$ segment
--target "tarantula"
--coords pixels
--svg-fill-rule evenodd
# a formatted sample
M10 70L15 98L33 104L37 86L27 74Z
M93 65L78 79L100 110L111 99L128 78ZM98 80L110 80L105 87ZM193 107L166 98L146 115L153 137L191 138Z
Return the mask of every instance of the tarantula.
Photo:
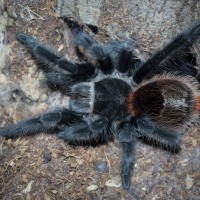
M101 140L108 142L114 136L118 139L121 145L123 152L121 164L121 176L123 188L130 189L131 176L135 162L134 155L135 144L138 138L147 138L147 140L157 141L162 146L164 146L171 150L180 150L180 143L183 135L193 123L197 123L200 107L200 95L198 82L199 78L196 66L196 56L190 48L200 35L200 21L191 28L180 34L161 50L146 61L143 58L138 49L136 42L130 39L123 41L112 41L105 44L100 44L91 36L80 28L74 27L72 30L74 41L80 56L85 58L85 62L79 63L71 62L63 56L59 55L43 45L33 37L24 33L17 33L17 40L26 46L31 54L38 62L48 66L48 70L44 70L47 82L50 86L62 93L64 99L61 103L62 108L41 115L41 116L22 121L9 127L0 130L0 136L15 138L30 134L31 135L43 132L54 132L58 133L58 137L69 143L76 143ZM65 100L66 95L70 97L69 104Z

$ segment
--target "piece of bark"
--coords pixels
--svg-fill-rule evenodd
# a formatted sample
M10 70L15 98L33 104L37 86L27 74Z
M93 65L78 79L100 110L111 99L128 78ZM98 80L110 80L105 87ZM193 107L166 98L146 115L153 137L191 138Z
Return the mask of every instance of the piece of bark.
M102 6L104 1L102 0L80 0L76 1L72 0L58 0L57 9L58 14L63 17L69 17L70 19L75 20L75 21L80 20L85 23L97 26L99 24L99 20L101 16L101 6Z
M125 0L127 1L119 0L120 1L110 0L106 1L100 0L58 0L57 7L57 13L62 17L67 17L75 21L79 20L84 23L92 25L104 30L111 38L116 38L123 39L127 37L134 37L139 40L143 50L149 52L156 47L160 47L165 41L190 25L200 17L200 1L186 0L188 1L156 0L152 1L146 0L141 1L139 0L131 1L133 0ZM150 49L147 47L150 46Z

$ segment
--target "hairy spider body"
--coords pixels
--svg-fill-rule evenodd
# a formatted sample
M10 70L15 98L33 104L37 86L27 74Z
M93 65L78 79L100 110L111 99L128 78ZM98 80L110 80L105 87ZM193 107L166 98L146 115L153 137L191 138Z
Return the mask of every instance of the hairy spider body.
M72 94L71 100L69 105L69 109L78 112L98 114L103 115L107 118L113 120L121 120L128 116L127 98L129 93L131 92L131 88L129 84L119 79L113 78L106 78L102 80L97 82L81 83L74 85L71 90ZM78 100L77 98L78 95Z
M161 146L165 146L170 150L179 150L182 136L192 124L198 122L200 106L200 95L198 81L199 81L198 72L196 68L196 56L190 49L190 47L200 35L200 23L197 23L191 28L178 36L164 48L149 59L145 61L140 53L134 40L120 41L113 41L104 45L97 42L88 34L84 32L79 28L72 29L75 45L80 56L86 58L86 62L82 63L72 63L65 58L53 52L44 46L34 38L24 33L17 33L17 39L26 46L34 58L42 65L47 65L48 71L44 67L44 72L47 80L47 84L52 88L61 92L64 97L69 96L69 103L63 100L59 109L42 115L38 117L22 121L9 127L0 130L0 135L6 137L19 137L25 135L51 131L58 133L58 137L70 143L76 143L103 140L107 142L114 136L120 141L123 152L121 170L122 185L125 189L129 189L130 185L131 175L135 161L134 156L135 145L137 138L144 137L148 139L157 141Z

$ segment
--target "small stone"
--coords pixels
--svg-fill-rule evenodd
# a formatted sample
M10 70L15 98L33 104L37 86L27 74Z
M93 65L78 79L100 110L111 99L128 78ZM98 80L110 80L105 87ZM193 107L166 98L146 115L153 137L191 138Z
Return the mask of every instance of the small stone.
M107 163L104 161L98 160L100 161L96 161L94 164L94 167L96 171L103 172L107 172L108 170Z
M51 154L48 149L49 148L45 148L43 154L45 162L46 163L50 162L52 158L51 155Z
M142 187L141 190L146 191L146 187Z
M74 176L74 172L73 172L68 173L72 176L73 174Z

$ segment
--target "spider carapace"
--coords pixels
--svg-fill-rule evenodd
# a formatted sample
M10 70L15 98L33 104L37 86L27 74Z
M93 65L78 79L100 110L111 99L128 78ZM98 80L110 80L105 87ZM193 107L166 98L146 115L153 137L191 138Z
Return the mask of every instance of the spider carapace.
M54 132L58 134L58 137L70 143L78 144L83 142L98 141L102 140L107 142L114 137L118 139L121 145L123 152L121 164L121 174L122 184L125 189L130 189L131 176L135 162L134 154L135 144L138 138L145 138L155 141L170 150L180 150L180 145L182 137L187 131L190 126L198 122L200 105L199 78L196 61L196 56L193 52L191 46L197 40L200 35L200 24L198 21L196 24L179 35L170 42L161 50L147 60L144 60L134 40L128 39L124 41L112 41L105 44L98 43L93 37L86 33L79 27L72 28L76 48L80 55L84 58L84 62L80 63L71 62L63 56L59 55L46 47L33 37L24 33L17 33L17 40L26 46L36 61L43 66L47 84L52 88L59 91L64 96L70 96L69 103L60 108L30 119L25 120L6 128L0 129L0 135L6 137L18 137L30 134L30 135L42 132Z

